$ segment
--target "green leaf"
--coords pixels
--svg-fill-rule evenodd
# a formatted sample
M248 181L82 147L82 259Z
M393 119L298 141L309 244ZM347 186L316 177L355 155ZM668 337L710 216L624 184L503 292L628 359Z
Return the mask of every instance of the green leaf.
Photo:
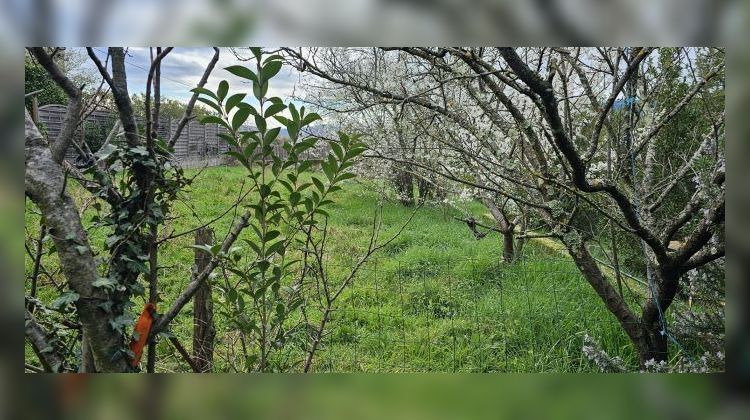
M237 104L237 107L241 109L245 109L246 108L250 110L250 114L253 115L258 115L258 112L255 107L245 102L239 102L241 103Z
M258 145L258 143L253 141L248 144L245 148L243 152L244 156L249 160L251 159L254 152Z
M294 189L290 183L280 178L276 180L281 183L290 193L294 191Z
M293 103L290 103L288 107L291 117L292 115L292 120L295 122L300 122L300 116L296 108Z
M343 173L336 178L336 182L338 182L353 178L354 178L357 176L353 173Z
M109 278L104 277L100 277L92 283L93 288L94 287L114 288L117 284L117 283L113 281Z
M315 113L310 113L304 117L302 121L302 125L304 126L308 125L313 122L322 119L319 114Z
M318 190L322 193L325 191L325 187L322 181L315 177L311 177L312 182L313 182Z
M290 122L290 124L286 126L289 136L292 140L296 140L298 137L298 132L299 128L297 123L293 122Z
M331 148L336 156L340 161L344 160L344 154L343 150L339 144L334 142L330 142L329 145L330 143Z
M335 177L334 170L334 169L331 163L330 158L329 161L321 163L321 166L324 173L330 182L334 182Z
M216 116L214 116L208 115L210 116L205 116L200 119L201 124L218 124L226 126L226 122L221 118Z
M239 144L235 138L231 135L223 133L218 133L218 137L222 139L227 143L232 146L238 148Z
M209 100L205 98L199 97L197 100L209 106L221 114L223 112L222 111L221 107L214 102Z
M263 60L264 64L274 60L282 60L283 58L282 56L277 54L273 54L273 55L268 56Z
M241 294L238 294L237 297L237 308L239 312L243 312L245 307L245 303L244 299Z
M265 82L269 80L275 76L279 72L282 67L282 61L270 61L262 67L261 74L261 79Z
M218 98L215 93L205 88L199 87L198 87L191 89L192 92L196 92L200 94L206 95L218 100Z
M255 254L260 254L261 252L261 250L259 246L253 242L247 239L242 239L257 253Z
M245 369L247 372L251 372L256 370L256 364L260 357L256 354L251 354L246 357L245 362Z
M339 138L341 143L344 148L348 148L349 143L350 139L348 135L346 135L346 133L340 131L338 132Z
M217 94L219 102L223 101L226 96L228 92L229 86L227 81L226 80L222 80L219 84L217 92Z
M288 127L292 122L292 121L282 116L274 116L273 118L286 127Z
M268 82L262 82L264 83L254 84L253 87L253 92L256 98L260 101L267 94L268 86Z
M110 248L116 243L120 240L124 238L123 237L119 235L112 235L105 239L105 244L106 244L108 248Z
M276 230L272 230L267 232L264 238L264 242L269 242L274 239L280 236L280 231Z
M250 69L246 67L238 65L233 65L235 66L230 66L225 69L231 73L239 77L253 81L254 83L258 83L258 79L256 74Z
M246 108L239 108L235 113L232 119L232 129L235 131L239 129L247 120L250 114L250 110Z
M268 118L286 109L286 105L277 103L273 104L272 104L265 110L264 115L265 118Z
M241 141L243 144L246 140L251 139L255 142L260 143L260 140L258 136L258 132L253 130L251 131L241 131Z
M365 147L359 146L351 149L347 152L346 157L348 159L355 157L359 155L368 149Z
M66 306L75 302L79 299L80 295L72 290L67 290L60 295L56 300L52 302L51 307L54 309L61 309Z
M246 168L251 170L252 169L250 164L243 154L240 153L235 151L229 151L224 154L233 157L242 163Z
M233 95L232 95L226 100L225 109L227 113L228 113L243 100L246 95L245 93L238 93Z
M272 144L273 142L277 137L279 133L281 128L277 127L272 129L268 130L264 136L263 142L264 146L267 146Z
M261 116L255 115L255 120L256 126L259 131L264 132L266 129L267 125L265 120Z

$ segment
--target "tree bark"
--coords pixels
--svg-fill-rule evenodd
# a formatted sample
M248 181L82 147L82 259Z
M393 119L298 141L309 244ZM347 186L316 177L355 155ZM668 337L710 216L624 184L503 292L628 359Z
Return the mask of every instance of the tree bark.
M198 288L194 296L193 349L193 359L200 372L210 372L212 369L214 346L214 342L216 331L213 319L213 311L211 287L208 282L203 282ZM196 231L195 240L195 245L213 245L214 235L212 228L204 228ZM206 269L211 259L210 254L196 248L195 253L195 272L199 273Z
M503 239L503 261L506 263L511 263L515 261L515 252L514 248L515 232L514 234L515 225L509 221L509 219L502 209L501 209L491 200L483 197L482 202L488 208L494 219L498 222Z
M667 361L668 357L668 347L667 336L662 334L662 328L659 321L648 323L644 321L641 325L641 337L638 343L634 343L639 356L640 366L643 368L648 361L652 360L658 362Z
M56 139L50 139L50 147L53 158L56 162L61 163L64 158L68 148L73 141L74 133L80 122L81 113L83 106L81 89L73 84L73 83L61 70L54 61L52 57L42 47L28 48L37 60L45 69L55 83L65 92L69 99L65 117L62 124L60 131ZM36 115L32 119L36 122Z
M503 261L506 263L511 263L515 260L514 243L514 234L511 230L502 232L503 240Z
M79 373L96 373L96 365L93 357L93 353L89 341L85 335L86 334L82 334L81 339L81 360L79 368Z
M25 116L25 149L26 159L25 184L26 194L39 208L56 247L62 270L72 290L79 295L75 305L80 318L83 333L88 339L96 369L100 372L120 372L129 371L125 357L116 357L124 347L124 337L110 326L110 321L114 321L112 314L103 310L101 304L109 299L103 289L93 287L93 283L98 277L96 266L86 233L82 225L79 213L72 198L65 191L65 178L61 165L55 161L49 147L42 137L27 110Z
M434 197L436 188L434 184L430 182L424 177L420 177L418 180L418 184L419 202L425 202L426 200Z
M25 315L25 334L40 362L45 372L59 372L63 370L64 366L64 360L53 347L51 340L47 333L36 321L30 311L26 310Z
M596 261L591 255L586 247L585 243L579 243L563 240L570 254L581 272L603 301L610 313L614 315L638 352L641 367L644 367L646 362L653 359L657 362L667 360L667 336L661 334L662 329L658 315L649 308L654 307L647 303L642 319L638 318L630 309L624 299L617 290L602 273Z
M395 171L395 175L393 180L399 200L404 206L410 206L414 205L414 198L413 177L407 168L397 168Z

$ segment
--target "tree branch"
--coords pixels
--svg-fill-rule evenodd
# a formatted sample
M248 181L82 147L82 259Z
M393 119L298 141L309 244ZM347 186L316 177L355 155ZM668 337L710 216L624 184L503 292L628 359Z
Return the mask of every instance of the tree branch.
M174 147L180 136L184 128L192 117L191 115L199 94L198 92L194 92L187 105L183 116L178 123L176 129L168 143L170 149ZM219 58L220 51L219 48L214 47L214 55L213 57L207 66L197 86L199 88L204 87Z
M208 277L218 265L220 261L216 256L209 263L204 270L193 277L181 295L177 297L168 311L160 317L151 330L152 337L165 329L169 324L179 313L182 309L191 299L198 290L201 285ZM247 210L233 227L229 234L222 243L220 251L226 253L236 240L241 232L248 224L249 220L252 214Z
M38 323L30 312L26 309L25 314L25 334L44 369L45 372L62 372L64 368L64 358L53 347L52 342L47 331Z
M112 58L111 62L112 72L111 76L96 55L92 47L87 47L87 51L89 56L98 68L101 75L106 80L110 87L124 132L126 141L130 147L136 147L142 143L138 135L137 124L131 102L128 93L125 66L125 52L123 48L119 47L109 47L109 53Z
M68 97L68 104L65 117L63 121L61 129L56 139L52 142L50 146L53 158L57 163L61 163L72 141L81 116L82 106L82 93L80 88L76 87L73 83L58 67L42 47L28 48L31 53L47 72L55 83L65 92Z
M669 260L666 249L652 232L641 221L633 204L627 196L614 186L597 179L590 184L587 178L585 165L571 141L567 136L557 108L557 101L552 86L527 67L513 48L501 48L501 54L514 72L536 93L542 98L544 115L552 131L552 135L555 143L570 165L573 173L573 184L582 191L590 193L605 192L613 199L622 212L625 219L639 237L643 239L651 248L659 261L667 264Z

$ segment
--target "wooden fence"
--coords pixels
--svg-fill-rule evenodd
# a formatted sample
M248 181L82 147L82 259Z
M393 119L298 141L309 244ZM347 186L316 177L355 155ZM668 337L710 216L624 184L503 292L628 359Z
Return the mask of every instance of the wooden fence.
M174 147L174 155L177 161L184 167L216 166L233 163L233 159L225 155L229 148L228 144L217 135L228 131L217 124L202 124L198 121L192 119L182 131ZM86 115L85 121L79 127L76 134L79 140L86 139L90 141L92 137L106 135L117 117L114 113L104 110L97 110ZM60 131L66 112L66 105L46 105L39 107L39 122L42 129L51 138L56 137ZM163 139L169 139L176 130L179 121L168 117L161 117L158 125L157 136ZM324 158L330 149L327 143L319 147L305 152L305 158L318 160ZM274 154L283 159L288 155L283 148L283 139L279 139L274 146ZM66 159L74 160L80 155L75 147L71 147L67 152ZM142 126L144 120L139 118L137 122Z

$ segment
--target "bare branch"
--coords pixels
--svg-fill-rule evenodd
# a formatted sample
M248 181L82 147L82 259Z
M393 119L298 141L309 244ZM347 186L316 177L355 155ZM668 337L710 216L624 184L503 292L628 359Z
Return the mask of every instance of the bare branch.
M168 143L169 148L173 148L180 136L184 128L191 118L192 112L199 95L199 92L194 92L187 105L183 116L178 123L176 129ZM207 66L197 86L199 88L204 87L219 58L220 51L218 48L214 47L215 54Z
M81 116L82 104L82 95L81 88L77 87L59 68L43 48L38 47L28 49L47 72L55 83L65 92L68 97L68 104L66 114L60 131L56 139L50 145L53 158L57 163L61 163L72 141Z
M64 358L53 347L51 338L46 330L38 323L30 312L26 309L25 314L25 334L44 369L47 372L61 372L64 368Z

